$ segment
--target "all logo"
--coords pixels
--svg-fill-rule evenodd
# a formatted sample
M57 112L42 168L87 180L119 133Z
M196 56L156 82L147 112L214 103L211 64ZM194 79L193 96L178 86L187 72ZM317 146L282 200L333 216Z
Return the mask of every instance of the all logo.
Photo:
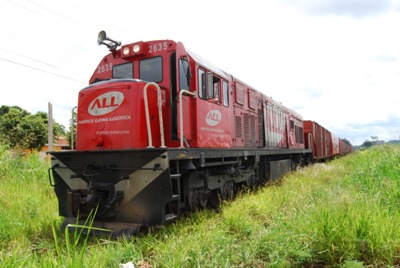
M221 122L222 118L222 113L218 110L212 110L208 112L206 116L206 123L210 126L215 126L219 124Z
M97 97L89 104L88 111L90 115L97 116L103 115L111 112L118 108L122 103L124 99L124 95L120 92L116 91L112 91L101 95Z

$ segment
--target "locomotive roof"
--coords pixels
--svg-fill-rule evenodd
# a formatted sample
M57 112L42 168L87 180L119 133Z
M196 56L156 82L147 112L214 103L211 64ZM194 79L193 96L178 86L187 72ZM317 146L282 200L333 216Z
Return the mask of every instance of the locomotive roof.
M193 52L187 49L186 50L191 57L200 65L201 65L211 71L228 80L232 80L229 78L232 77L233 81L237 81L244 85L250 89L259 92L271 101L275 103L275 105L277 105L281 107L291 114L299 119L303 119L301 115L295 111L287 107L280 102L275 100L271 97L269 97L262 93L258 90L241 81L235 77L227 73L218 67L214 65L210 62Z
M226 79L227 80L229 80L229 74L228 74L221 69L214 65L212 63L201 57L195 53L187 49L186 50L191 57L199 64L216 74Z

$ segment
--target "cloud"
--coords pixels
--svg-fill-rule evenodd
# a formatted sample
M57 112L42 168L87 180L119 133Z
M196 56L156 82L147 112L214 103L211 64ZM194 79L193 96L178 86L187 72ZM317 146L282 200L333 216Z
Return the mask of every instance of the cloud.
M364 123L348 123L340 127L334 128L333 127L333 131L340 136L346 138L354 145L361 145L364 141L371 140L371 136L377 136L379 140L383 140L387 141L395 139L399 139L400 135L400 116L391 114L387 118Z
M374 55L369 58L370 60L375 61L390 62L397 61L400 59L396 57L396 56L384 54L379 54L381 55Z
M382 127L388 128L392 128L394 127L399 129L400 131L400 117L392 114L393 115L389 115L387 118L380 120L373 121L365 124L356 124L358 123L353 124L354 128L356 128L356 129L368 127L369 128L384 128Z
M326 15L343 16L349 16L353 18L359 19L365 17L378 15L384 13L395 7L390 0L378 0L380 1L372 0L305 0L286 0L285 2L286 4L296 8L307 14L312 15L322 16Z

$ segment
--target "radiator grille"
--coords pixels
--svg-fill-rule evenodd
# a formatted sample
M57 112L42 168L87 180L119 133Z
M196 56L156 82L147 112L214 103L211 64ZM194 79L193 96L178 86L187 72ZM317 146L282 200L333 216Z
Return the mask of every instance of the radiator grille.
M244 114L244 130L245 146L248 147L256 147L257 142L256 139L256 115Z
M263 118L263 114L261 109L258 109L258 124L259 136L259 140L260 144L259 147L264 147L264 127Z
M250 118L250 143L251 147L255 147L256 145L256 117L255 115L251 115Z
M240 116L235 116L235 127L236 133L235 133L236 138L241 138L243 137L242 132L242 121Z
M249 114L245 113L247 114L244 114L244 135L245 143L245 147L250 147L250 129L249 118Z

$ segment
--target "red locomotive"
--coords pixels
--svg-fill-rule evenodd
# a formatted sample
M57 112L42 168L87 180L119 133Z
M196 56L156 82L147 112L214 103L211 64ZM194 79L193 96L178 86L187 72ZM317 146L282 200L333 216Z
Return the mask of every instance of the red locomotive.
M218 206L219 201L232 198L242 186L251 187L280 176L296 167L312 160L331 157L326 153L334 147L334 154L343 154L345 150L339 151L341 140L328 138L330 133L309 128L300 115L208 62L185 48L182 43L166 40L133 43L124 45L107 37L103 30L99 35L98 45L105 44L111 52L103 58L90 79L89 86L79 92L77 116L76 150L72 151L52 152L52 181L59 203L59 214L65 217L65 223L83 222L93 209L97 209L94 226L110 229L114 231L134 232L140 226L162 225L176 218L183 212L209 206Z

